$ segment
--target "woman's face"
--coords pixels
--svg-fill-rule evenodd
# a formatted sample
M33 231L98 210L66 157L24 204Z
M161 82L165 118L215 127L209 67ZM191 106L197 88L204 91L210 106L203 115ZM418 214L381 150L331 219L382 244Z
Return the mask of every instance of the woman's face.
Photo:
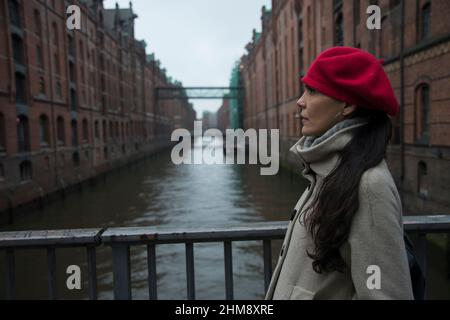
M346 106L346 103L336 100L321 93L305 85L306 90L297 103L298 107L299 105L302 124L302 135L307 136L320 136L337 123L341 121L354 110L353 106Z

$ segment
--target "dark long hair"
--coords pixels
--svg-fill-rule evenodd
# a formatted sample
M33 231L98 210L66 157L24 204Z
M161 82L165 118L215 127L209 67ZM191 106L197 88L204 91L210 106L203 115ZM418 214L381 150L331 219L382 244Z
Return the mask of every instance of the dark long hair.
M379 164L385 156L387 145L392 135L392 126L389 118L384 112L358 107L353 117L361 117L367 120L367 125L356 128L354 136L340 153L341 160L335 169L326 177L312 202L303 212L309 212L303 215L303 221L312 237L315 247L314 252L306 252L313 261L313 269L318 273L336 271L343 272L346 265L340 254L339 248L343 245L348 238L352 220L359 207L359 200L358 193L361 176L367 170Z

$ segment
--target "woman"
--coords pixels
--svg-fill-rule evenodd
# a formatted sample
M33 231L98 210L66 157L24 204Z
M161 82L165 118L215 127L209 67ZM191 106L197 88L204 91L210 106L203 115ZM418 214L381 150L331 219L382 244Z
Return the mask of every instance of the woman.
M265 299L413 299L413 294L403 234L402 207L399 195L385 160L386 147L391 135L391 124L389 116L398 114L399 106L387 77L380 62L367 52L355 48L337 47L324 51L313 63L303 79L306 91L298 101L302 122L302 137L291 149L299 163L303 165L303 175L310 181L310 185L300 198L294 210L273 276Z

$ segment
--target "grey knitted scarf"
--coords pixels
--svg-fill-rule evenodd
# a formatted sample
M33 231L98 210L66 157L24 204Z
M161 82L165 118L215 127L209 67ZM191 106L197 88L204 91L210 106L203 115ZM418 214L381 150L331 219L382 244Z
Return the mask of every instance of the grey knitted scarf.
M335 125L320 136L316 137L317 136L306 136L305 140L303 144L302 149L307 149L319 144L337 132L343 129L351 126L357 124L362 123L367 121L366 119L358 117L355 118L343 120Z

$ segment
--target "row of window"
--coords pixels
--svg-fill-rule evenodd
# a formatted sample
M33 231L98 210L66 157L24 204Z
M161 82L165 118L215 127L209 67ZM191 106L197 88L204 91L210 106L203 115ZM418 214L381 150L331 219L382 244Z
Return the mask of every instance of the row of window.
M12 31L12 40L13 52L15 63L22 67L16 73L16 97L17 103L26 104L28 99L27 95L24 49L22 34ZM101 91L105 92L108 87L113 92L120 93L120 99L112 99L109 104L117 110L123 110L124 106L124 90L122 82L124 78L122 67L117 65L111 60L106 58L106 63L101 53L98 57L101 71L108 70L114 77L119 79L120 85L109 83L110 81L105 80L105 75L101 75ZM34 31L38 39L35 49L36 64L38 68L39 90L38 94L42 95L46 95L47 90L46 82L43 71L45 67L43 47L43 29L41 13L38 9L34 9ZM53 69L51 77L55 79L55 92L57 98L62 99L61 72L61 60L58 51L61 45L60 40L60 35L58 31L59 26L56 22L52 22L50 27L51 35L49 42L53 45L51 55ZM93 89L86 93L86 88L81 88L81 99L83 104L90 103L92 106L97 98L95 91L96 77L93 71L87 72L83 66L80 69L80 80ZM76 110L78 104L75 83L75 76L76 72L75 59L69 59L68 64L69 73L68 78L72 84L69 92L70 106L72 110ZM96 67L96 54L94 49L89 50L88 46L84 47L81 38L78 46L79 60L84 62L85 50L87 53L87 64ZM9 0L10 11L15 13L10 13L11 19L11 24L21 26L14 21L21 21L21 15L20 6L22 0ZM75 57L75 43L73 35L69 33L67 37L69 56ZM101 104L105 110L107 103L106 98L102 95ZM119 46L117 59L123 59L122 49Z
M32 180L33 171L32 167L32 163L28 160L24 160L26 161L23 161L19 164L20 176L21 181L23 182L27 181ZM0 165L0 181L6 178L4 166L1 162Z
M20 181L25 182L33 179L33 166L31 161L26 160L19 163L20 177ZM72 164L75 168L79 167L81 163L80 156L79 152L72 152ZM50 170L50 159L47 155L44 159L43 168L40 168L47 171ZM4 165L0 162L0 181L6 178ZM61 153L59 156L59 166L64 168L65 162L65 154ZM105 160L108 160L110 151L109 151L108 147L103 147L103 156ZM89 162L89 157L90 155L88 150L84 151L85 160ZM126 147L124 143L121 148L121 150L124 155L126 154ZM135 143L134 149L139 150L139 144Z
M342 7L342 0L334 0L334 45L341 46L344 44L344 21ZM419 26L417 37L419 41L423 40L430 36L431 12L431 2L426 2L422 7L417 18ZM386 26L387 16L384 16L381 21L381 32L378 43L381 51L379 56L383 56L387 53L382 50L385 44L384 40L385 36ZM361 21L361 0L354 0L354 5L353 3L355 25L359 25ZM401 0L390 0L390 11L396 7L397 7L401 4ZM370 5L378 5L378 0L370 0Z
M13 55L16 66L18 65L23 68L15 73L16 81L16 102L22 104L26 104L27 100L26 91L27 93L24 68L25 63L24 52L24 48L22 36L13 32L12 36L12 43ZM53 56L54 73L56 74L56 94L58 98L62 98L62 90L60 78L61 74L60 58L57 50L59 50L59 42L58 27L55 21L52 24L52 42L55 48L55 53L51 56ZM44 69L44 64L42 48L42 28L40 12L37 10L34 11L34 24L35 31L40 40L36 46L36 63L39 68ZM10 0L9 4L11 20L11 23L17 27L20 27L20 2L17 0ZM72 88L70 92L70 104L72 110L76 110L77 101L76 98L76 91ZM69 79L73 84L75 81L75 68L73 62L69 62ZM40 75L39 80L40 88L39 93L45 95L46 91L44 75ZM74 55L74 45L72 36L68 34L68 41L69 55Z
M31 161L26 160L19 163L20 177L20 181L23 182L29 181L33 179L33 166ZM78 152L74 152L72 155L72 162L74 167L80 167L80 157ZM50 161L49 157L45 157L44 162L44 170L50 170ZM3 164L0 163L0 181L6 178ZM60 166L63 167L64 165L64 154L61 154L60 161ZM87 150L85 155L88 160L89 154Z
M149 132L150 127L145 125L143 121L133 121L129 123L108 121L104 120L101 125L97 119L94 124L94 135L96 139L100 139L100 124L103 128L103 137L104 141L110 138L119 139L121 134L123 139L128 136L136 135L140 135L146 138L149 136ZM23 115L17 116L17 126L18 148L19 152L26 152L30 151L30 133L28 116ZM49 118L45 115L41 115L39 119L39 128L40 142L42 146L50 146L50 127ZM63 116L58 116L56 122L57 143L60 145L66 145L65 122ZM4 116L0 112L0 152L5 150L6 140L6 132ZM78 146L78 122L75 120L71 120L71 128L72 146ZM82 124L82 135L83 143L89 143L89 124L87 119L83 119Z

